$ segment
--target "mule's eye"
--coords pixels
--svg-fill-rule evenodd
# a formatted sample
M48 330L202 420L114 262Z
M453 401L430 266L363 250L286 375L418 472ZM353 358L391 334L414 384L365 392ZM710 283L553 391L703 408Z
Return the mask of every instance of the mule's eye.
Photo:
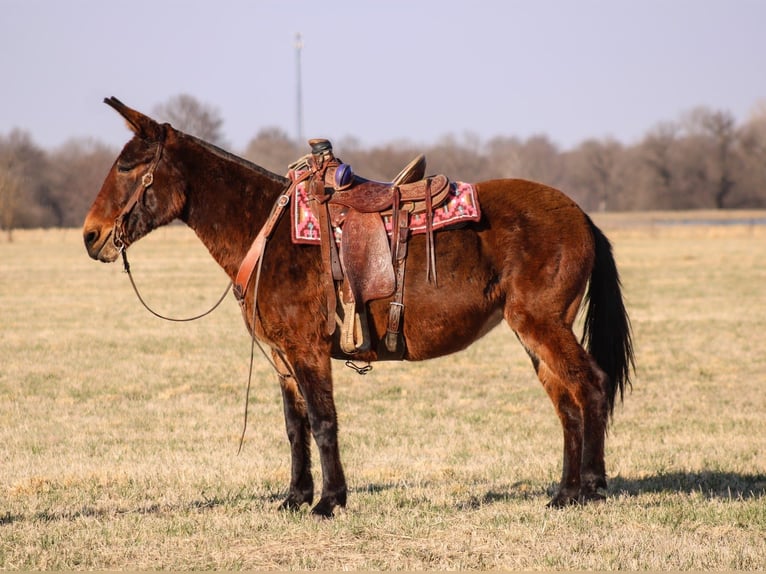
M126 173L132 170L135 166L126 164L118 164L117 167L118 172L122 173Z

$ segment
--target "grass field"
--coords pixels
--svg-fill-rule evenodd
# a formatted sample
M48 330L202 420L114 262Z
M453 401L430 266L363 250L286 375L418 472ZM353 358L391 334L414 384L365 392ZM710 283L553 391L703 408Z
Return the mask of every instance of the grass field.
M634 328L638 369L633 390L617 411L607 444L608 499L605 504L556 510L544 508L560 475L562 430L517 340L504 324L463 353L426 363L378 365L364 378L335 363L342 454L351 491L347 509L330 521L314 521L305 511L294 514L277 512L289 478L289 458L278 386L266 363L257 358L246 441L239 457L236 449L242 428L249 345L238 307L231 296L212 316L191 324L171 324L152 317L139 305L119 264L105 265L88 260L78 230L17 231L14 243L0 242L0 569L598 569L766 569L766 227L736 222L710 226L708 214L682 214L706 220L700 224L668 225L666 214L606 215L595 218L613 241ZM163 312L184 316L204 310L223 290L227 279L187 229L174 227L161 230L131 248L133 274L150 302ZM763 218L764 212L739 216Z

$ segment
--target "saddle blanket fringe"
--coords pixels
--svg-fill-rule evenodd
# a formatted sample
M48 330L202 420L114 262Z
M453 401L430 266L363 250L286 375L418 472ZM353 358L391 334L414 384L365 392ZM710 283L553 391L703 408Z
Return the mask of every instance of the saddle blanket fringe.
M477 221L482 217L475 189L472 184L463 182L452 182L450 186L450 190L447 200L433 210L433 229L435 230L471 221ZM305 190L305 181L295 187L295 195L291 210L292 239L294 243L303 244L319 244L321 239L318 219L311 207L311 200ZM426 219L425 212L410 216L410 229L412 234L421 234L426 232ZM390 215L383 217L386 230L390 236L392 232L392 219ZM336 242L340 243L342 228L335 227L334 231Z

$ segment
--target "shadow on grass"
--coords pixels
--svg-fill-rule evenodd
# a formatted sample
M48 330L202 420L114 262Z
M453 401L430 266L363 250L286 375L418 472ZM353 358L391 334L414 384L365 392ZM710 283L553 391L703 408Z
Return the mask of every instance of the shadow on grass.
M178 512L196 512L208 510L220 507L249 506L253 503L266 505L280 501L285 497L286 493L277 493L257 495L249 494L245 490L218 496L208 496L202 493L199 498L186 502L175 504L168 504L150 503L132 508L117 507L101 507L85 505L73 509L55 510L45 510L28 514L13 514L9 512L0 515L0 526L24 521L38 522L72 521L82 518L107 518L133 514L138 515L151 515L170 514Z
M612 477L609 481L608 498L623 496L634 497L649 493L684 494L700 494L708 499L729 500L746 500L766 497L766 474L748 474L720 471L706 471L684 472L665 472L640 478ZM456 507L461 510L471 510L498 503L503 504L516 501L553 497L559 485L554 483L547 488L542 488L529 482L521 481L510 485L497 487L484 491L477 487L476 492L457 502ZM374 483L359 486L352 491L376 494L391 490L407 490L407 485L400 483ZM429 502L427 494L422 494L418 497L412 497L411 504L421 504ZM420 483L420 487L429 488L428 484Z
M520 481L506 487L494 488L488 490L482 494L481 488L477 487L476 492L464 500L458 501L455 506L460 510L476 509L491 504L533 499L545 495L545 491L533 486L529 482ZM351 493L360 493L379 494L388 491L401 491L404 495L398 498L396 504L400 507L407 507L430 504L429 495L422 489L436 488L440 486L434 481L417 482L418 494L414 493L406 482L374 483L359 485L351 489Z
M638 478L613 477L609 481L609 496L638 496L648 493L697 493L709 499L732 500L747 500L766 496L766 474L747 474L719 471L679 472L664 473ZM163 505L155 503L128 509L122 508L83 506L75 509L55 511L45 510L27 515L10 513L0 514L0 526L26 521L37 522L71 521L83 518L106 518L131 514L158 515L164 513L203 511L220 507L262 505L266 507L277 504L286 496L285 492L255 495L242 490L237 492L207 497L203 492L200 497L184 503ZM553 485L544 491L525 482L518 482L501 489L491 489L482 494L478 493L457 504L459 509L468 510L488 505L535 498L546 495L552 496L558 485ZM401 483L375 483L357 486L350 491L376 494L391 490L408 490L408 485ZM427 502L422 496L410 500L413 505Z
M664 472L662 473L635 479L617 476L609 480L609 495L637 496L648 493L695 493L700 494L709 499L748 499L764 497L766 493L766 474L746 474L722 471L704 471L682 472Z

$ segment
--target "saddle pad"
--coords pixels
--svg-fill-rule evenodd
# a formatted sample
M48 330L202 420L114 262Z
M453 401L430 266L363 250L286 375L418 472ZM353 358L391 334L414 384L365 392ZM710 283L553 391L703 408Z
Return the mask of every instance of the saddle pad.
M474 185L462 182L453 182L447 200L433 210L433 229L435 230L471 221L478 221L481 217L480 208ZM318 219L310 206L310 201L305 189L305 181L296 186L294 199L291 210L292 239L294 243L303 244L320 244L320 231ZM426 218L424 213L410 216L410 228L412 234L421 234L426 232ZM390 215L383 217L386 230L389 236L392 232L392 223ZM334 230L336 242L340 242L342 230L336 227Z

